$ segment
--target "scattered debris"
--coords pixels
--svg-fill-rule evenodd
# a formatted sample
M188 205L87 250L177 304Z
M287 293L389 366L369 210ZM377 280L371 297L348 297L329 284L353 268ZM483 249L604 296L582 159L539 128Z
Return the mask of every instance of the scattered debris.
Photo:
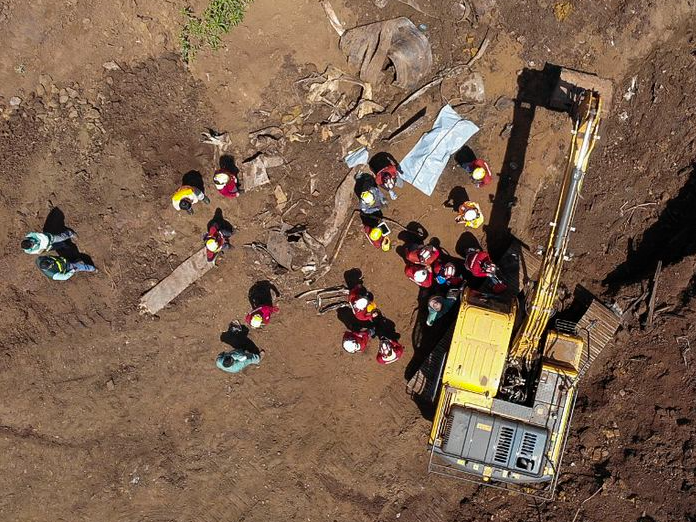
M433 0L396 0L409 6L415 10L429 17L444 20L448 20L450 19L437 15L435 11L430 10L423 6L423 2L430 4ZM452 1L452 6L450 10L451 16L456 20L462 20L468 17L470 13L470 9L467 3L460 1ZM389 0L372 0L376 7L381 8L385 8Z
M681 343L686 347L682 350L680 346L680 352L684 362L686 368L689 367L686 355L690 350L690 343L689 338L685 336L675 337L678 347Z
M505 96L501 96L494 102L494 106L498 111L506 110L514 106L514 100Z
M631 78L631 83L627 91L623 96L623 97L625 101L629 101L635 96L637 88L637 76L635 76Z
M385 80L384 67L387 62L392 64L395 74L394 85L405 89L411 89L420 83L430 72L433 61L431 48L428 40L408 18L402 17L357 27L349 30L341 36L340 48L348 57L349 63L360 69L360 78L374 85L380 85Z
M627 112L628 111L622 111L619 115L619 117L620 121L624 122L628 120L629 116Z
M568 1L562 1L554 4L553 7L554 16L556 17L557 21L561 22L565 21L572 11L573 8L571 3Z
M341 36L345 33L345 29L343 25L339 20L332 6L328 0L321 0L322 7L323 7L326 13L330 23L339 36Z
M280 185L276 185L274 192L274 195L276 199L276 205L279 212L282 212L288 200L287 196Z
M647 319L646 323L648 327L652 326L653 320L654 310L655 306L656 292L662 267L662 260L659 260L657 264L656 270L653 279L653 281L648 308L648 312Z
M244 161L243 164L247 165L242 175L243 179L242 186L245 191L270 183L267 170L269 168L280 166L284 164L284 159L278 155L273 155L257 154L251 159Z
M17 97L18 96L14 96L9 99L9 105L12 107L16 107L20 106L21 102L22 102L21 98Z
M472 74L469 78L462 83L459 88L460 94L462 100L477 103L481 103L485 102L485 88L483 78L480 73L477 72Z
M251 144L257 149L265 149L272 145L278 145L283 143L281 141L284 137L284 132L279 126L270 126L249 133L249 139Z
M103 68L107 70L108 71L122 71L122 69L117 63L113 61L109 61L102 64Z
M350 153L344 157L344 161L349 168L355 167L359 165L367 165L369 158L369 153L367 148L364 146Z
M318 239L326 248L330 244L338 233L341 226L345 221L351 208L354 184L354 176L357 172L357 168L353 168L345 177L339 186L337 187L334 199L334 209L332 215L327 221L329 225L322 236Z

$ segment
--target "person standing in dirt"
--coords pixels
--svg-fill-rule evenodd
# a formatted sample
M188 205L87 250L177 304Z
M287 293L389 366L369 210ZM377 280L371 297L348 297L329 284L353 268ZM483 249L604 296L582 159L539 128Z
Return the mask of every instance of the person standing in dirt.
M39 255L52 250L58 249L64 246L66 242L77 236L73 230L69 229L60 234L54 234L34 232L28 232L21 242L21 247L25 253L33 255Z
M458 214L455 218L455 223L462 223L467 227L474 229L478 229L484 222L484 217L479 204L473 201L466 201L458 208Z
M470 162L463 164L462 166L469 176L475 186L478 188L488 185L492 179L490 168L485 160L478 158Z
M209 204L210 200L200 188L188 185L182 185L172 196L172 204L176 210L183 210L190 214L193 214L193 210L192 206L200 201Z
M220 353L216 360L216 365L219 369L228 373L238 373L245 369L247 366L254 365L259 366L265 355L265 350L260 350L259 355L245 350L239 349L235 349L230 351Z
M358 321L365 322L371 322L381 315L375 303L373 294L366 289L362 284L358 284L349 291L348 302L355 317Z
M386 199L378 187L374 177L369 173L359 173L356 177L355 192L359 199L359 207L361 214L369 216L375 214L381 217L381 210L387 203Z
M36 263L38 267L46 277L52 280L59 280L61 281L70 279L76 272L90 272L95 273L99 271L92 265L82 261L70 262L65 257L59 256L39 256Z
M406 246L406 250L405 257L407 262L414 264L419 264L428 266L433 265L436 261L442 257L442 253L440 249L433 245L412 244Z
M431 326L439 319L448 313L456 303L458 299L458 294L460 289L456 289L456 292L448 292L446 296L437 295L430 298L428 302L428 315L426 321L426 326Z
M261 305L248 313L245 318L246 323L253 328L258 329L268 324L269 324L272 314L279 312L279 308L271 305Z
M370 330L364 329L356 331L348 331L344 332L342 343L342 346L345 351L352 354L355 353L361 353L365 351L369 341L372 336Z
M380 364L384 365L391 364L399 360L402 356L404 352L404 348L401 344L394 340L386 337L380 337L379 350L376 357L376 361Z
M488 280L491 284L493 293L498 294L502 293L507 289L507 285L503 282L499 275L498 268L492 261L488 252L473 248L468 250L465 259L465 266L471 273L474 277Z
M233 172L221 167L215 171L213 178L213 182L216 188L221 195L226 198L231 199L237 198L242 192L241 188L239 186L238 178Z

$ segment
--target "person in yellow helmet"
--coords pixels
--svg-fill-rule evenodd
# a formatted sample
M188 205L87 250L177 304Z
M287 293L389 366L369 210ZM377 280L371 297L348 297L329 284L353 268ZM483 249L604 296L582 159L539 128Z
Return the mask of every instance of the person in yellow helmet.
M198 202L201 201L209 205L210 200L201 189L188 185L182 185L172 196L172 204L176 210L185 210L188 214L193 214L192 206Z
M471 201L466 201L458 208L458 214L454 220L458 223L462 223L467 227L475 229L479 228L484 223L484 217L478 203Z
M362 215L369 215L379 213L386 204L387 200L378 187L373 175L369 173L361 173L356 176L355 192L359 200L359 208Z
M464 163L463 167L476 187L481 187L489 184L492 179L490 168L486 161L482 159L477 159L473 161L465 164Z
M213 263L218 255L231 248L229 240L233 232L214 221L210 225L208 231L203 238L206 251L207 260Z
M362 226L364 231L371 244L377 248L381 248L385 252L389 251L391 247L391 242L387 232L386 234L384 229L388 230L383 222L376 226L366 225Z

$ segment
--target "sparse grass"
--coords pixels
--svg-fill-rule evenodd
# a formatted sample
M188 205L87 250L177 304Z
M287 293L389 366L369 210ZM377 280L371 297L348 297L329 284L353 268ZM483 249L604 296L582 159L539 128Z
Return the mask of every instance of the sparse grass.
M246 9L253 0L211 0L201 17L196 16L190 6L181 10L186 21L180 35L180 41L182 57L186 63L190 63L201 48L208 46L214 50L218 50L223 35L229 32L231 28L239 24L243 20Z

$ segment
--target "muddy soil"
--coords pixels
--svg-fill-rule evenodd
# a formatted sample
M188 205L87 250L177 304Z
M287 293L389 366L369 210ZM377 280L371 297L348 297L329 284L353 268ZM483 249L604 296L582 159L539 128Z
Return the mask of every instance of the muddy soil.
M383 85L374 99L389 109L323 135L321 128L332 110L307 104L303 80L332 64L350 73L319 3L255 0L243 24L227 35L219 52L203 51L189 68L177 57L181 2L65 2L61 9L49 2L0 2L0 24L5 51L0 59L0 164L1 310L0 511L3 520L247 520L384 520L427 521L541 520L696 521L695 307L696 99L696 18L692 1L516 2L475 1L468 19L454 19L449 4L425 15L396 0L379 9L369 0L331 2L347 26L404 15L423 25L433 48L435 72L467 61L486 37L491 45L472 69L485 80L485 103L456 99L471 72L465 69L393 115L389 111L409 93ZM427 474L429 423L403 389L416 347L417 287L404 278L399 255L374 250L355 225L322 285L340 284L346 271L359 268L384 313L394 324L407 353L397 365L378 366L373 344L365 355L349 356L340 349L341 314L320 315L291 296L306 288L299 273L279 273L264 255L241 246L260 239L282 219L273 190L279 185L298 207L284 218L320 236L333 209L335 189L348 172L340 157L358 136L387 123L370 148L402 158L448 100L482 128L468 145L492 164L496 183L478 190L463 181L461 169L451 162L431 198L407 186L388 208L388 216L404 224L416 222L455 256L471 240L500 251L512 232L532 246L544 243L570 138L570 119L537 103L547 63L591 71L614 82L614 97L584 187L564 283L571 290L579 283L624 313L623 327L582 383L555 501L546 503ZM260 149L247 134L270 125L294 127L294 138L267 144L286 164L269 170L271 183L227 202L209 187L216 156L199 134L207 128L228 131L239 168ZM198 248L207 223L218 207L235 227L234 247L216 267L154 318L137 313L138 298ZM229 323L249 311L248 289L266 279L280 288L280 314L250 339L267 353L261 366L232 376L214 368ZM28 230L57 231L66 225L79 233L75 245L99 267L98 274L79 274L65 283L46 280L17 245ZM489 223L473 236L464 234L444 203L454 189L463 189L481 203ZM198 205L193 216L177 214L168 199L186 173L200 172L211 194L211 206ZM652 325L647 323L648 291L658 260L662 262ZM422 111L413 127L390 141L381 141Z

